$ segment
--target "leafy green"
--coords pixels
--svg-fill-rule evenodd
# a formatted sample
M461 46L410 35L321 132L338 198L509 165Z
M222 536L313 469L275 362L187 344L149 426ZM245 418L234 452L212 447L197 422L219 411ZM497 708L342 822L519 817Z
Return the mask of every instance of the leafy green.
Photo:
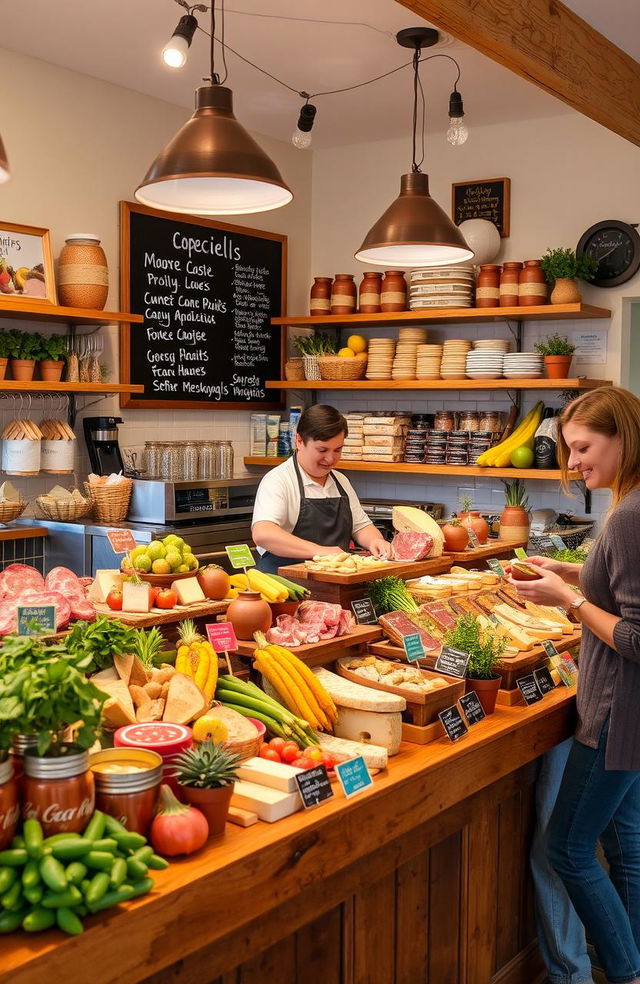
M566 336L560 336L558 333L548 336L542 341L534 345L535 350L543 355L552 356L567 356L572 355L575 351L575 345L569 342Z
M495 667L503 653L506 645L505 639L494 635L484 635L478 622L474 615L468 614L457 619L455 628L446 633L445 638L446 644L470 655L467 671L467 677L474 679L491 679L495 674Z
M593 279L598 267L598 262L586 254L576 255L575 251L569 248L557 248L555 249L547 249L541 260L541 266L546 278L549 283L553 283L556 279L577 278L587 281Z
M584 563L588 555L588 550L581 548L576 548L574 549L568 548L556 549L549 554L550 558L561 562L572 563Z
M146 668L151 669L156 665L158 655L162 650L165 645L165 640L157 626L153 626L150 630L138 629L134 629L135 637L134 651L139 657Z
M394 576L378 578L369 583L367 592L370 599L378 616L399 610L408 613L416 613L420 609L409 592L404 581Z
M90 673L112 666L114 655L136 651L136 630L102 614L92 624L82 621L76 622L65 641L67 651L82 659L84 672ZM89 657L90 661L85 666L85 657Z

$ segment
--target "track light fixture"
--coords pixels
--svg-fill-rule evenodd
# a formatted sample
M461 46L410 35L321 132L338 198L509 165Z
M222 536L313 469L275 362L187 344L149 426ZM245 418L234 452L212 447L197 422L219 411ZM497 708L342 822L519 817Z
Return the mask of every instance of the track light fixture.
M162 56L164 63L170 68L182 68L187 61L188 51L198 24L196 17L190 12L182 16L170 40L163 49ZM196 9L205 10L206 8L200 6Z

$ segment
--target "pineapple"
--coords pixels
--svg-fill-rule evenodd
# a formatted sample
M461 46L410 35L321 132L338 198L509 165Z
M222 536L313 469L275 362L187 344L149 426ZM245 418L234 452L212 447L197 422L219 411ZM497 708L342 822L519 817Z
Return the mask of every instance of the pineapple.
M186 674L192 678L205 695L209 702L212 700L217 681L218 671L218 658L210 643L197 632L194 621L186 618L179 626L178 633L176 667L177 671Z
M163 649L165 645L164 639L159 629L154 626L148 631L141 629L134 630L136 635L135 644L135 653L138 655L146 669L151 670L155 665L155 659Z
M235 781L237 770L241 763L241 757L225 748L222 744L207 740L197 747L186 750L176 757L173 764L177 780L180 785L203 789L208 789L231 784Z

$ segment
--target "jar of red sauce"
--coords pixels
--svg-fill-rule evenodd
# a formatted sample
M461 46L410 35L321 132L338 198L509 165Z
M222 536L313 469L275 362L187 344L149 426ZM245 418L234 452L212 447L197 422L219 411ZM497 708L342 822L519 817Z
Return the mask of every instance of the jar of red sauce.
M35 818L40 821L45 837L58 833L82 833L95 809L95 792L93 775L89 769L89 753L70 743L62 743L57 754L38 756L36 748L26 748L23 760L24 771L22 791L23 795L22 812L23 819Z
M90 767L94 776L96 791L96 808L115 818L129 830L142 834L146 834L155 813L163 771L163 759L156 752L137 748L119 747L94 753L90 758Z
M0 763L0 851L8 847L16 831L20 815L18 784L15 779L12 758L8 757Z
M151 722L127 725L116 730L114 737L114 747L140 748L155 752L161 757L163 764L162 782L169 785L178 798L182 798L182 790L177 781L173 763L177 755L191 747L193 740L192 730L189 726L163 722Z

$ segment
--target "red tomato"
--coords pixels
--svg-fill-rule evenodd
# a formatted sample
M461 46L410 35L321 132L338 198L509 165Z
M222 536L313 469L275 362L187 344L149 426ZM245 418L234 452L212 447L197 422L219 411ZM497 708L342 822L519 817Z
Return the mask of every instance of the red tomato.
M162 785L158 809L150 829L150 839L155 851L159 854L171 857L182 854L190 854L201 848L207 842L209 830L207 820L197 808L180 804L169 786Z
M307 747L304 752L304 756L312 760L316 763L321 763L323 759L323 753L319 747Z
M295 767L300 769L307 770L315 767L319 763L304 755L302 755L294 760L291 764Z
M163 609L171 609L176 606L178 599L176 591L170 588L163 588L158 591L156 598L156 607Z
M284 744L279 753L283 762L290 763L301 754L300 749L296 743L291 741Z
M277 750L273 748L267 746L263 746L260 750L259 756L264 759L269 760L275 762L283 762Z
M331 754L325 752L322 757L322 761L327 771L331 771L335 769L336 762L334 758Z
M149 586L149 591L150 607L156 607L156 602L158 593L161 589L158 587Z
M275 749L280 755L280 752L286 743L285 739L279 737L275 737L269 741L268 746L273 749Z
M106 603L111 610L118 611L122 610L123 598L121 590L113 588L107 595Z

